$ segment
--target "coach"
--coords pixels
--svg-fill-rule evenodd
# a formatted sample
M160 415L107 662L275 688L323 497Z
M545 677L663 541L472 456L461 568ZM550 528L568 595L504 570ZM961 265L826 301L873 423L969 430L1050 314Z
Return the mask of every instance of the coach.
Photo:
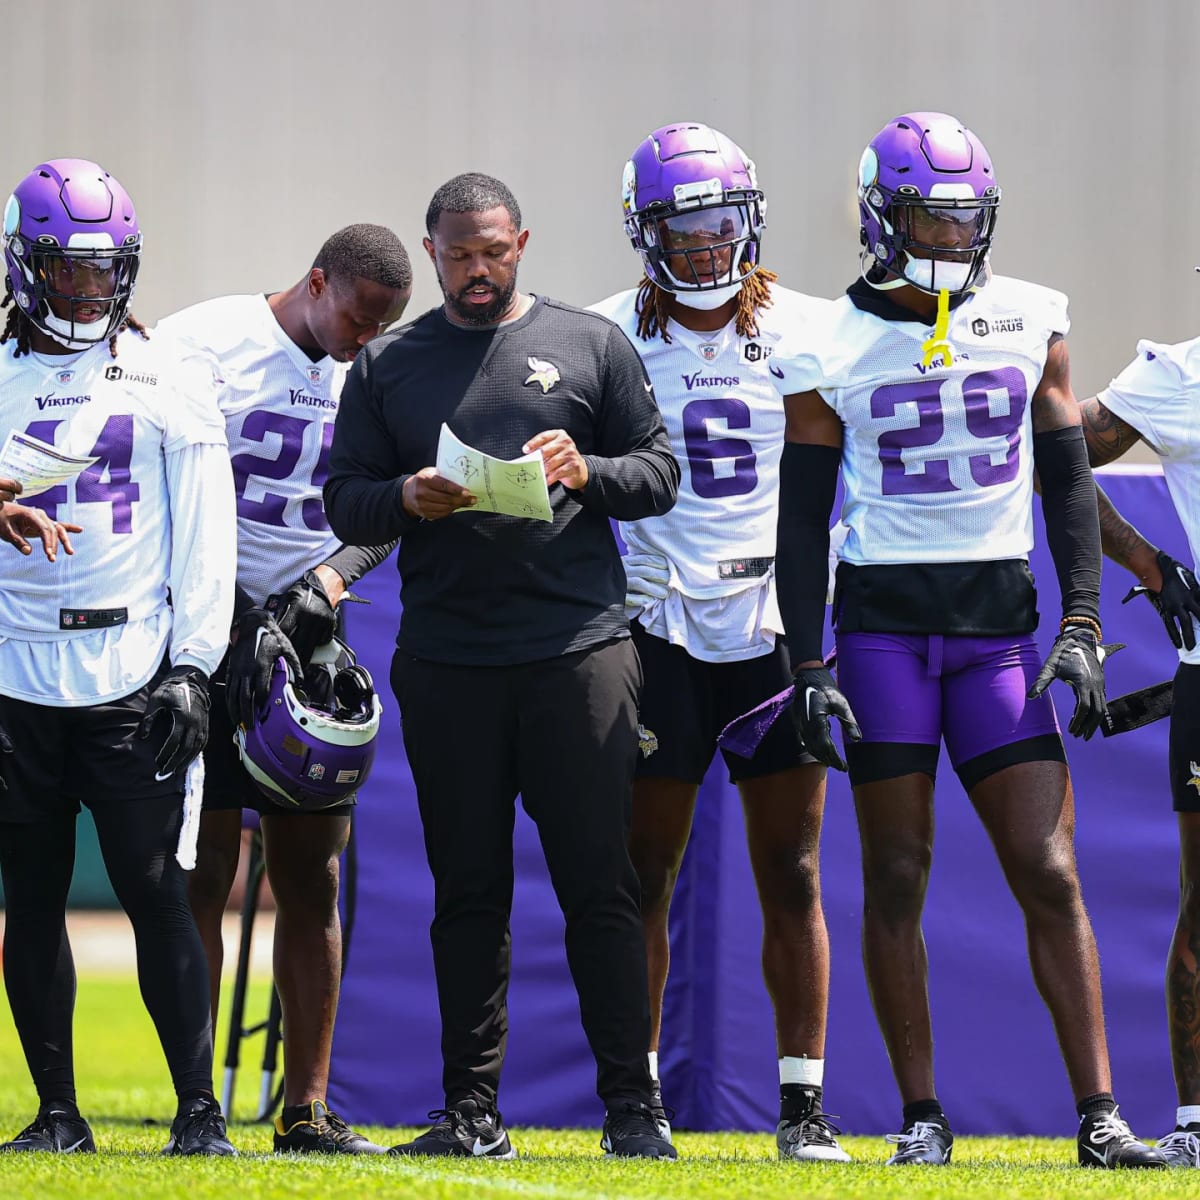
M622 1156L675 1157L655 1127L649 1105L647 983L637 881L627 850L641 676L624 613L625 578L608 519L634 520L667 512L675 499L680 473L638 356L618 328L601 317L516 290L517 267L529 236L508 187L487 176L467 173L439 187L427 209L425 246L438 276L445 303L396 332L378 337L359 354L342 392L324 497L332 530L349 543L378 544L400 536L401 618L392 672L436 890L431 934L441 1013L445 1102L432 1129L393 1153L510 1157L514 1154L496 1106L506 1040L515 801L518 791L538 831L566 926L567 955L606 1108L604 1148ZM477 497L432 467L443 421L468 446L504 460L540 450L546 473L552 521L471 511Z

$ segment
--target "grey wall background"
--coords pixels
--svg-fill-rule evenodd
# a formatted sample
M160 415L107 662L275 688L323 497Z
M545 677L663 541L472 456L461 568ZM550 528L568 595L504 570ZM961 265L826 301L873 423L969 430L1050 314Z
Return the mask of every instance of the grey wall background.
M839 292L857 271L857 227L852 191L860 149L889 117L912 107L950 110L978 133L991 151L1004 194L993 265L1069 292L1076 392L1091 395L1131 358L1137 336L1179 341L1200 331L1199 124L1200 6L1188 0L1033 0L823 3L818 0L159 0L66 0L23 6L4 0L3 79L7 117L0 146L0 192L45 156L95 157L124 182L137 204L147 245L135 311L149 319L222 291L278 289L300 277L325 235L354 220L388 223L417 257L427 199L440 182L465 169L495 173L513 187L532 232L521 285L583 304L636 282L639 266L620 229L620 173L629 152L652 127L677 119L701 119L730 133L756 159L770 205L763 258L789 285L821 295ZM422 255L411 315L440 301L432 269Z

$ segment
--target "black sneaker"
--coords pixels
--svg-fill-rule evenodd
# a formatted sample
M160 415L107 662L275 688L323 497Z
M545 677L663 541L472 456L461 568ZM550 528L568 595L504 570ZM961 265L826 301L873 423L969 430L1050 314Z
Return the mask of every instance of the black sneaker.
M848 1162L852 1159L839 1145L836 1135L841 1132L823 1113L817 1112L792 1120L781 1120L777 1126L776 1137L779 1160Z
M673 1141L672 1136L671 1120L674 1115L673 1111L668 1111L663 1104L660 1080L652 1079L651 1084L651 1107L655 1123L662 1138L669 1143Z
M626 1101L606 1111L602 1134L601 1145L607 1155L675 1160L678 1153L669 1140L663 1137L657 1123L653 1107L645 1102Z
M1200 1127L1193 1125L1181 1128L1177 1128L1158 1140L1157 1147L1169 1167L1192 1168L1200 1169Z
M1150 1147L1137 1139L1124 1119L1120 1118L1118 1109L1088 1115L1081 1119L1077 1140L1079 1165L1104 1169L1129 1168L1166 1168L1167 1160L1159 1150Z
M86 1121L79 1114L72 1115L51 1105L41 1107L34 1120L13 1139L0 1145L0 1152L96 1153L96 1149L91 1130Z
M192 1156L204 1155L219 1156L232 1156L238 1153L227 1137L225 1121L218 1103L212 1097L202 1097L181 1103L179 1111L172 1123L168 1143L161 1153L165 1155Z
M412 1141L392 1147L386 1153L402 1156L435 1156L488 1157L498 1159L513 1159L517 1156L505 1131L499 1111L487 1110L473 1099L464 1099L445 1109L429 1111L428 1118L436 1122L432 1128Z
M274 1153L335 1154L385 1154L386 1150L350 1128L344 1120L329 1110L326 1103L315 1099L306 1108L306 1116L285 1128L282 1115L275 1120Z
M941 1123L917 1120L905 1127L900 1133L886 1135L886 1140L899 1146L898 1151L888 1159L885 1165L909 1165L913 1164L946 1165L950 1163L954 1138L950 1129Z

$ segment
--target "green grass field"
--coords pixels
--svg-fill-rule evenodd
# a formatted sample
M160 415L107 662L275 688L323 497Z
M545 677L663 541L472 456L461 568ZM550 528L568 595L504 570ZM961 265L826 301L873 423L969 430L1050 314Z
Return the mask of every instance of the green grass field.
M185 1197L189 1200L253 1200L259 1198L413 1197L422 1200L458 1200L465 1197L561 1200L607 1197L624 1200L745 1198L749 1200L830 1200L863 1196L877 1200L967 1197L989 1198L1195 1196L1200 1180L1191 1171L1111 1173L1074 1168L1074 1143L1064 1139L958 1139L951 1168L884 1169L888 1147L881 1138L846 1138L843 1143L856 1160L850 1165L780 1164L770 1134L678 1134L679 1162L610 1162L599 1152L599 1130L514 1129L512 1137L521 1157L513 1162L274 1159L268 1126L234 1120L230 1134L243 1156L232 1161L160 1159L174 1105L158 1046L131 976L92 974L81 976L76 1021L77 1075L80 1107L92 1124L100 1152L95 1156L7 1156L0 1158L1 1200L140 1200L144 1197ZM36 1102L6 1005L0 1015L0 1133L11 1137L34 1115ZM235 1117L254 1113L261 1046L247 1042L235 1100ZM400 1142L409 1130L363 1129L385 1144ZM251 997L249 1012L265 1012L265 984L259 981Z

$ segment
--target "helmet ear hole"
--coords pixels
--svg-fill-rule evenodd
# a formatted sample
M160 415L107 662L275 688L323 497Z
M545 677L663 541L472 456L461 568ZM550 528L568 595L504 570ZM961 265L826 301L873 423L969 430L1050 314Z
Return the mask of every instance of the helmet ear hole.
M366 668L355 665L338 671L333 682L333 692L338 712L353 715L368 707L370 699L374 692L373 680Z

